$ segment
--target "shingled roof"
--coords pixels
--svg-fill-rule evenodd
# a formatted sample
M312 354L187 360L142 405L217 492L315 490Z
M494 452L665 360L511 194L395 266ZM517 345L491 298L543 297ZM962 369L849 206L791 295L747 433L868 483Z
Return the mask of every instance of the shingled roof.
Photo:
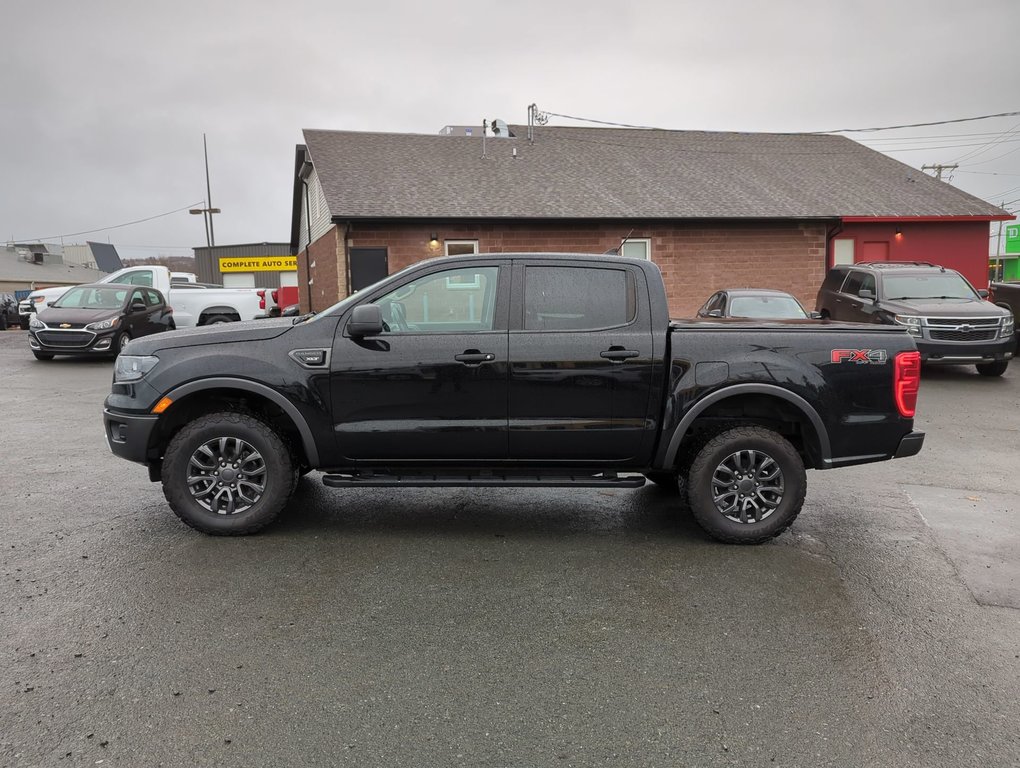
M536 127L533 144L523 138L526 128L513 126L517 138L487 139L483 158L481 137L304 130L307 149L333 218L483 218L656 219L896 217L969 216L986 218L1009 216L1004 210L842 136L590 128Z

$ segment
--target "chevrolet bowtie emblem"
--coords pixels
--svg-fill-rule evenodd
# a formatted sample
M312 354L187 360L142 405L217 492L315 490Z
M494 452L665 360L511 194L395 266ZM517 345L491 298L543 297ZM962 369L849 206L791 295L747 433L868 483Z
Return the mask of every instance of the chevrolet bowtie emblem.
M62 323L58 326L61 328L70 328L71 326L71 324L67 323Z

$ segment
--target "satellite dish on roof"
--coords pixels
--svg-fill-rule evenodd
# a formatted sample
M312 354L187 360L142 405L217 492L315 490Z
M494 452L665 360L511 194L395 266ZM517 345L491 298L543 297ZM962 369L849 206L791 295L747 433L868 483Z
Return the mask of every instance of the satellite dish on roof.
M504 120L496 118L491 121L491 126L494 137L503 138L510 137L510 132L507 124Z

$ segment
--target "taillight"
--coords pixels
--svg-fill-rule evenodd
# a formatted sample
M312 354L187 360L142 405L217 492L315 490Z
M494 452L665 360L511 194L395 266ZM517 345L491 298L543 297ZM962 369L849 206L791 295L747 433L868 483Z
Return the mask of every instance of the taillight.
M897 353L894 363L894 393L897 407L901 416L905 418L913 418L915 414L920 382L921 357L919 352L915 351Z
M273 299L274 304L279 304L278 291L279 290L273 290L271 293L272 301Z
M265 297L266 291L264 290L258 290L257 293L260 299L259 304L259 309L266 309L266 295Z

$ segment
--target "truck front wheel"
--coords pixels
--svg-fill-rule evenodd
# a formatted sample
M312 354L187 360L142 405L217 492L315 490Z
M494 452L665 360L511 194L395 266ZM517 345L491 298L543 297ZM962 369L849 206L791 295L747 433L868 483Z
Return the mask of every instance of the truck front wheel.
M200 417L181 429L171 440L165 452L161 473L164 494L175 514L186 524L202 532L215 535L242 535L256 532L273 521L285 507L294 489L295 477L290 451L274 429L254 416L245 413L219 412Z
M758 544L777 536L791 525L801 510L806 492L806 476L802 459L792 444L777 432L759 426L742 426L726 430L709 440L696 455L690 467L686 489L692 512L699 525L714 539L735 544Z

